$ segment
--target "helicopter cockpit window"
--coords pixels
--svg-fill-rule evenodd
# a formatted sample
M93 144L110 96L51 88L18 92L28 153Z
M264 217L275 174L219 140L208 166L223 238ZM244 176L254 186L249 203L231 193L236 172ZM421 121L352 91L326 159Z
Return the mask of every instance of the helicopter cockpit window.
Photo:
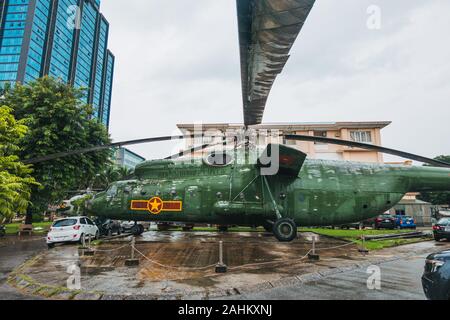
M110 187L107 192L107 197L111 198L115 197L118 191L118 189L116 185L114 185Z
M226 166L230 164L233 160L232 156L226 153L218 152L213 152L206 158L206 162L208 165L215 166Z

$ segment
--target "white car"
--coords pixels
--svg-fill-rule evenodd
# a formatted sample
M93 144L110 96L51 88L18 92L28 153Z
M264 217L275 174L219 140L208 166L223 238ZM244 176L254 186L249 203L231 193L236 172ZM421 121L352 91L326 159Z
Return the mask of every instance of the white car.
M98 239L99 235L99 230L97 226L87 217L71 217L69 218L61 219L54 222L47 235L46 241L49 248L53 248L57 243L76 242L81 242L89 237L93 238Z

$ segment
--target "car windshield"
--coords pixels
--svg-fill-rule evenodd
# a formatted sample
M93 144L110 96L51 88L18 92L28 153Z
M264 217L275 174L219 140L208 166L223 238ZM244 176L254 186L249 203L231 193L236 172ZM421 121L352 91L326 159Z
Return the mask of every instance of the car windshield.
M76 224L77 223L77 219L63 219L65 220L60 220L55 222L53 225L53 227L63 227L72 226Z
M440 220L439 220L438 224L441 225L450 225L450 218L444 218Z

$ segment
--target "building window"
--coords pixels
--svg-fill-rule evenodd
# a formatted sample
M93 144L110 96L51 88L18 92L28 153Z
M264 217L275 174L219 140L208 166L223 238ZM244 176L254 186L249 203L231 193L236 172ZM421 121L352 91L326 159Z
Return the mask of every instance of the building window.
M283 138L283 144L286 145L291 146L295 146L297 145L297 141L296 140L286 139L284 136Z
M314 131L314 136L317 137L327 138L327 132L325 131ZM323 145L327 143L318 142L315 142L316 145Z
M370 131L351 131L350 134L351 140L357 142L368 143L372 143L372 135Z

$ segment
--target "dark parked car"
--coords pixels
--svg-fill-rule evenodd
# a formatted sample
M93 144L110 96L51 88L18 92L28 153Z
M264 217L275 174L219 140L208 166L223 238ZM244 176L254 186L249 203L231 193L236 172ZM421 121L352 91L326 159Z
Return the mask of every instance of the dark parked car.
M4 237L6 233L6 231L5 226L1 225L0 226L0 237Z
M434 239L437 241L441 241L439 240L444 239L450 240L450 218L442 218L442 219L438 221L436 225L433 226Z
M99 229L101 237L102 236L107 236L109 237L115 234L119 235L122 233L122 229L120 223L116 221L108 219L106 220L99 220L99 219L95 221L96 224Z
M369 218L371 219L367 219L360 222L351 223L338 226L339 228L344 229L352 229L350 228L359 229L369 227L376 228L375 219L377 218Z
M427 298L431 300L450 300L450 250L449 250L433 254L428 256L426 260L425 268L424 273L422 277L422 283L424 292Z
M375 229L395 229L396 227L396 220L394 216L390 215L381 215L375 219L374 224Z

